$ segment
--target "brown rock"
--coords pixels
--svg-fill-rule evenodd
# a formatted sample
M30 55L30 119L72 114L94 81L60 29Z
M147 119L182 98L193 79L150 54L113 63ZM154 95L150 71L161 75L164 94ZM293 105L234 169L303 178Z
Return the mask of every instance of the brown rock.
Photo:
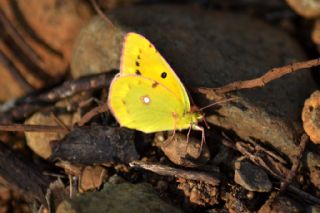
M89 190L98 189L103 183L107 176L105 168L100 166L86 166L83 170L81 176L79 180L80 181L79 186L80 192L84 192Z
M320 19L317 19L315 22L314 27L312 32L312 36L311 34L313 42L317 45L320 46Z
M25 135L26 135L27 143L30 149L32 150L38 155L45 159L46 159L51 156L52 152L52 149L50 143L51 142L55 140L59 140L63 138L66 134L65 133L45 132L26 132ZM52 115L39 112L33 115L25 121L25 124L57 126L58 125L52 116ZM79 115L77 114L71 115L73 114L64 114L56 116L67 126L72 128L73 124L79 120Z
M258 212L261 213L288 213L286 212L294 213L303 212L301 207L298 202L291 199L287 197L283 196L279 196L274 200L271 203L267 201L260 209Z
M312 168L310 171L310 180L316 188L320 189L320 170L317 168Z
M38 88L44 86L47 80L54 80L54 77L58 77L64 74L69 65L74 41L81 28L88 20L91 16L91 10L88 4L83 1L74 0L63 2L59 2L55 0L51 0L38 2L33 0L29 1L16 1L0 0L0 8L13 26L23 39L33 50L37 56L37 60L31 60L26 52L18 50L6 40L13 40L9 38L10 34L3 33L3 39L0 45L0 49L19 71L24 79L33 87ZM0 84L2 88L0 92L0 101L7 100L18 97L28 92L11 74L10 70L1 63L0 66L0 76L1 74ZM45 76L52 76L52 79L45 79ZM40 73L46 73L41 75Z
M202 150L200 150L201 144L202 143L198 140L190 137L188 142L187 143L187 138L186 136L182 134L176 133L174 138L171 138L171 136L165 141L161 144L161 148L165 155L175 164L187 167L194 167L200 164L205 164L210 158L210 153L208 148L206 144L203 144Z
M69 65L71 58L72 49L74 44L74 41L81 29L88 21L92 14L90 6L83 1L72 0L63 2L59 2L55 0L49 0L43 1L32 0L28 1L18 1L18 6L30 26L39 37L51 48L57 51L60 54L53 54L41 45L33 45L33 47L43 60L43 66L42 68L52 74L57 73L63 73ZM33 42L29 43L33 44Z
M218 188L207 184L202 183L198 183L194 181L186 181L179 179L181 180L177 180L181 183L178 185L178 189L182 190L184 192L185 196L189 197L191 203L192 203L203 206L209 205L213 205L218 203Z
M301 15L307 18L315 18L320 16L320 1L318 0L287 0L287 2L292 8L296 12Z
M303 125L304 129L309 136L312 142L319 144L320 142L320 91L315 91L310 97L310 98L305 101L303 109L302 114Z
M225 205L228 209L230 213L236 213L241 212L246 213L250 212L244 203L239 199L231 193L227 193L226 198L226 203Z

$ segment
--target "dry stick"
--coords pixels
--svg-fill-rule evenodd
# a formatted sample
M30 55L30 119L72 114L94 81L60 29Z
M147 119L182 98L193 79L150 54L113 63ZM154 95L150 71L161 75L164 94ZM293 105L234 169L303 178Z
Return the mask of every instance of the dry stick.
M11 108L10 106L6 111L0 113L0 123L10 123L23 120L26 117L44 107L54 103L64 98L69 97L81 92L86 91L108 87L109 84L114 75L114 72L108 72L84 77L76 80L68 81L47 92L44 92L37 96L28 96L20 100L13 104L10 104Z
M284 178L288 173L289 175L289 171L284 174L280 175L276 173L281 173L281 171L272 171L278 167L273 167L271 168L265 163L261 157L257 156L256 156L247 151L244 151L244 148L239 146L239 142L235 145L234 143L229 140L225 138L222 138L222 143L226 146L233 149L238 151L248 158L250 160L257 165L262 167L263 168L270 174L274 177L280 180L283 180L283 176ZM294 186L289 184L287 187L288 190L298 195L308 201L320 205L320 199ZM300 147L303 148L304 138Z
M95 116L99 114L104 112L108 112L108 107L107 103L105 103L103 104L98 106L94 108L85 114L78 123L79 126L82 126L89 121Z
M34 132L49 132L64 133L68 133L68 130L63 127L57 126L38 125L17 124L0 124L0 131L11 131Z
M318 66L320 65L320 58L319 58L317 59L316 59L300 62L290 64L282 67L274 68L270 70L259 78L248 80L242 81L238 81L231 83L219 88L209 89L211 88L202 88L204 89L208 89L213 90L218 93L225 93L230 92L235 90L248 89L257 87L261 87L271 81L279 78L287 74L289 74L299 70L313 67Z
M299 149L299 153L298 154L294 160L290 171L287 175L284 181L280 183L282 184L281 185L279 193L280 193L286 190L287 187L295 176L298 168L299 167L301 158L305 149L307 143L309 139L308 135L304 134L301 136L300 143L298 149Z
M50 113L53 119L59 126L63 128L68 132L72 131L71 130L71 128L70 128L58 117L52 112Z
M31 61L35 64L39 65L39 67L43 67L43 63L41 60L41 59L34 51L24 40L22 36L18 33L14 27L7 18L3 11L0 8L0 22L3 26L5 30L11 37L19 46L21 49L30 60Z
M215 186L219 185L220 181L218 178L211 174L195 171L189 171L181 169L171 167L159 164L149 163L148 163L141 161L134 161L129 164L131 167L138 168L143 168L143 169L151 171L160 175L171 176L173 176L177 178L181 178L199 181L203 181L204 182L212 185Z
M280 185L280 189L278 192L274 192L272 193L267 201L267 202L270 205L275 201L277 197L287 189L294 190L294 192L299 192L299 196L300 195L304 197L307 195L308 198L311 198L311 200L319 202L320 201L318 198L314 199L313 198L313 197L306 193L302 193L296 188L292 186L289 187L289 185L292 180L296 174L298 168L300 163L300 160L304 151L309 138L306 134L303 134L301 137L299 147L299 152L294 161L290 171L288 172L284 180L281 181Z

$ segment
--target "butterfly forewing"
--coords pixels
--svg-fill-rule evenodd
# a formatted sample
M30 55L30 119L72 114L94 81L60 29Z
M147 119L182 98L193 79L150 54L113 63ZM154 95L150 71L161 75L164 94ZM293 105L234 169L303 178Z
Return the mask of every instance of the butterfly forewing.
M182 103L186 111L190 111L190 104L188 95L183 85L180 80L174 72L170 66L156 49L153 44L144 37L136 33L128 33L125 40L122 52L120 71L121 75L133 74L142 76L156 81L157 82L170 89Z

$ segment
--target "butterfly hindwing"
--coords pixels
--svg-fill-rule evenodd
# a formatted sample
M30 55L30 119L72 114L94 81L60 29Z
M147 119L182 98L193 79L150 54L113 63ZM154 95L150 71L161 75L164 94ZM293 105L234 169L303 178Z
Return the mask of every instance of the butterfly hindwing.
M170 66L156 49L153 44L144 37L136 33L128 33L125 39L123 48L122 53L120 71L121 75L133 74L142 76L156 81L168 88L178 97L186 109L190 111L190 104L188 95L183 85L180 80L174 72Z
M181 120L186 110L184 104L179 99L176 94L162 84L155 81L155 80L135 75L130 75L122 76L120 75L113 80L110 88L108 100L110 108L119 123L124 126L142 131L147 133L167 130L180 129L184 129L189 127L190 121L183 119Z

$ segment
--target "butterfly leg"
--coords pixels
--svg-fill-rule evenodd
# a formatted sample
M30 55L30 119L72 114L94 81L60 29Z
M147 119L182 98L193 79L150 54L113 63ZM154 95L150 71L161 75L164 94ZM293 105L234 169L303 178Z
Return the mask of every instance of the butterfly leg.
M173 133L170 139L172 142L175 138L176 128L176 119L174 119L174 125L173 123L174 128L173 129Z
M202 127L197 125L193 125L192 128L193 129L199 131L201 131L202 135L201 133L202 137L201 140L200 149L199 156L200 156L202 152L203 144L206 143L205 138L205 129Z
M203 144L207 143L206 142L205 137L205 130L202 126L200 129L200 130L202 134L202 136L200 148L200 156L202 152Z
M185 150L185 153L187 153L188 146L189 144L189 140L192 127L192 126L191 124L188 130L186 142L187 142Z

